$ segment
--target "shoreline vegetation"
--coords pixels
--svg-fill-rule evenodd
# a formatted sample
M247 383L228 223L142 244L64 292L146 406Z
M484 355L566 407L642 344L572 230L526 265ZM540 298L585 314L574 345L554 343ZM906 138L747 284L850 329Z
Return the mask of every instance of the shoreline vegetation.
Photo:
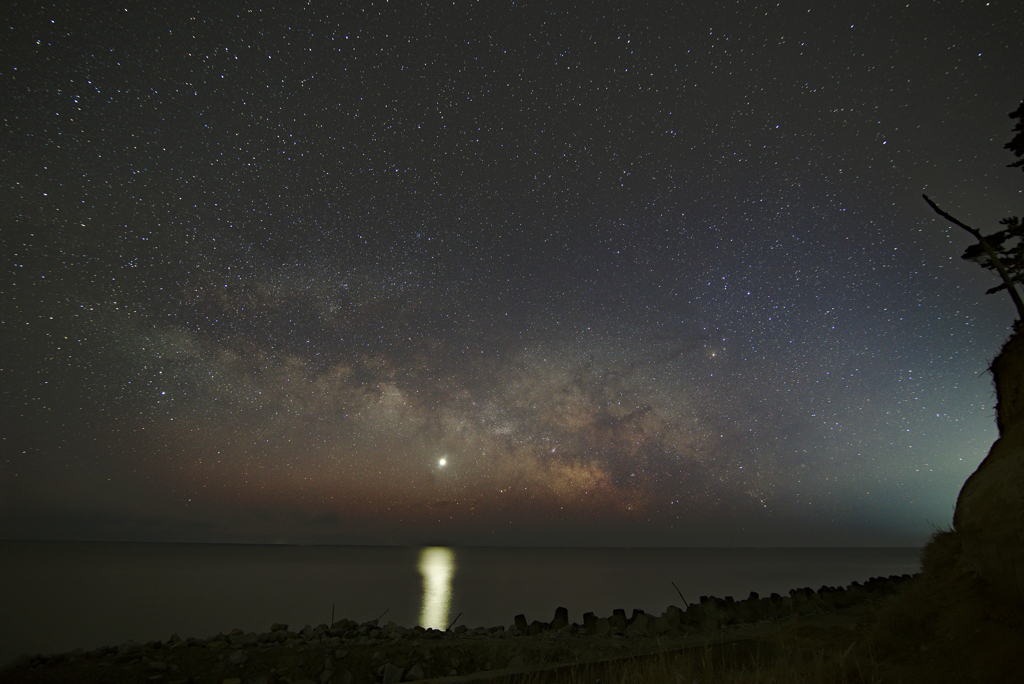
M460 682L663 682L673 684L828 682L1006 682L1024 679L1024 617L1013 602L1004 599L965 566L957 532L937 532L923 551L920 574L877 578L847 587L791 590L790 596L752 597L741 601L708 597L683 609L671 605L660 615L620 611L604 618L587 613L582 624L569 624L566 610L560 608L549 624L516 615L514 626L470 629L461 626L445 631L344 621L292 631L285 625L274 625L264 634L235 631L203 639L173 635L165 642L136 643L44 656L21 656L0 671L0 682L158 682L170 684L350 684L415 681Z

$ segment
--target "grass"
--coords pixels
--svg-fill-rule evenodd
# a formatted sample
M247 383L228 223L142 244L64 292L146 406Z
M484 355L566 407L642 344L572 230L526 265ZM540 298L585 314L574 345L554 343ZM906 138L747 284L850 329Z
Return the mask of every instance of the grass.
M671 684L791 684L814 682L844 684L881 681L876 663L853 656L855 641L844 647L805 648L799 641L780 633L775 638L705 646L701 648L626 661L570 669L532 680L565 684L587 683L618 684L664 683Z
M712 644L677 652L527 675L523 683L555 682L559 684L803 684L944 684L1024 682L1024 614L1020 607L1002 597L965 567L959 537L951 530L937 531L922 552L922 573L894 594L873 603L865 620L854 629L839 626L832 628L801 626L799 619L781 623L772 635L753 640Z

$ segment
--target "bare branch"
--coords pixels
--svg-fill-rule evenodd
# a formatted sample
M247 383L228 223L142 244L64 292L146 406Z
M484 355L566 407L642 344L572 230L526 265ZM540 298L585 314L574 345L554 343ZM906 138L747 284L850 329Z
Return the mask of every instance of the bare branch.
M938 207L927 195L922 195L925 200L934 211L944 218L973 235L988 255L991 262L1002 278L1008 292L1016 307L1019 319L1024 321L1024 305L1012 279L995 251L979 230L970 227Z

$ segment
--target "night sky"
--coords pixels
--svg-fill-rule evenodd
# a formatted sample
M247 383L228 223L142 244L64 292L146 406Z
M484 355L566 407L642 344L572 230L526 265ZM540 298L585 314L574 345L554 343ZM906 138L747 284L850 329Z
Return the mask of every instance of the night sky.
M973 238L932 213L920 194L986 233L1023 207L1024 179L1006 148L1024 89L1019 50L1024 11L1018 2L821 3L817 2L527 3L488 2L180 3L156 10L147 3L4 3L0 28L0 219L2 228L0 538L165 541L545 545L914 545L951 520L956 493L996 438L989 362L1010 330L1015 312L1006 294L984 295L996 276L958 257Z

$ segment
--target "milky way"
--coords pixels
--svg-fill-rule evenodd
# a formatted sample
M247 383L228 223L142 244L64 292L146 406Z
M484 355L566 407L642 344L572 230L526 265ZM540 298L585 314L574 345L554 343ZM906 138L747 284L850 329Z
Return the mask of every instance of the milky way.
M1008 299L984 296L992 275L958 259L969 238L930 214L921 192L983 229L1020 209L1022 179L1004 148L1021 95L1017 45L1022 12L1011 3L925 3L894 7L690 3L625 8L602 2L566 12L502 2L470 5L352 3L277 10L231 2L161 10L44 8L14 3L4 24L0 209L3 225L3 457L0 466L0 536L91 539L514 544L911 544L950 519L957 490L995 438L987 365L1013 321Z

